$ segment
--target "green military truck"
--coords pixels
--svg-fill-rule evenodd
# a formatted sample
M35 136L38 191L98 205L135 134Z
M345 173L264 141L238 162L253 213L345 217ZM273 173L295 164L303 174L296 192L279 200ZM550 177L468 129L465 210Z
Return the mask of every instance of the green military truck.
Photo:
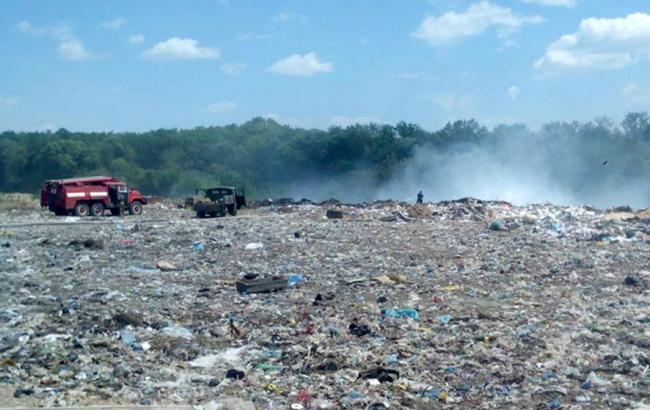
M225 216L229 214L233 216L237 216L237 210L246 205L245 196L243 189L227 186L221 186L205 189L196 189L195 196L192 200L192 207L199 218L221 216Z

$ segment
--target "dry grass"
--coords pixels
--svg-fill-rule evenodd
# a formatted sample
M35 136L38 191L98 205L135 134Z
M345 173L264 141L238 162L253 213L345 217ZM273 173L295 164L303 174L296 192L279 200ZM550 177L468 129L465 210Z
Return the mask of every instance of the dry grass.
M19 210L27 210L25 209L34 210L40 208L40 204L38 199L34 195L22 193L0 193L0 211Z

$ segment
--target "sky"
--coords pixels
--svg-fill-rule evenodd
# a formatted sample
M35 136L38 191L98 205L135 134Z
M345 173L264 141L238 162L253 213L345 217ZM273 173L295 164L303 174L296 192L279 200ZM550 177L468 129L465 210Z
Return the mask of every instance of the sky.
M548 121L586 121L605 115L619 122L628 111L650 111L650 3L646 0L312 0L191 0L111 0L1 0L0 5L0 130L37 130L65 128L76 131L142 131L161 128L182 128L241 123L259 115L298 127L317 128L370 122L393 123L404 120L434 131L452 120L474 118L490 128L500 123L524 122L535 128Z

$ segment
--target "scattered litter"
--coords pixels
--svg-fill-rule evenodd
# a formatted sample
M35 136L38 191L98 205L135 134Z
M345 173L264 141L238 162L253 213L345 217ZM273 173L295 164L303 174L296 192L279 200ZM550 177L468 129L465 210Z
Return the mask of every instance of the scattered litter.
M245 250L259 250L264 248L264 244L259 242L252 242L254 243L250 243L245 246Z
M399 379L400 375L398 371L381 367L376 368L359 373L358 379L375 379L382 383L391 383Z
M273 277L269 278L253 279L249 280L245 279L237 281L236 284L237 291L241 293L265 293L282 289L286 289L289 285L287 278L283 277Z
M415 309L409 308L403 309L386 309L382 311L383 315L390 318L410 318L415 320L419 320L419 314Z
M161 270L164 271L172 271L177 270L177 267L171 263L167 261L162 260L156 262L156 267Z
M0 402L19 407L81 407L97 403L168 406L196 402L197 410L254 409L546 408L639 408L647 397L649 324L648 299L650 239L650 213L623 208L605 212L590 207L544 204L516 206L502 202L467 198L418 206L389 200L348 206L335 201L319 203L275 199L272 206L253 203L236 218L200 219L170 202L167 207L149 206L147 215L160 221L120 227L107 216L108 225L77 225L78 218L69 218L69 226L49 225L56 217L37 210L0 216L31 227L0 229L0 385ZM496 232L489 227L495 221L502 223ZM327 220L327 209L340 212Z

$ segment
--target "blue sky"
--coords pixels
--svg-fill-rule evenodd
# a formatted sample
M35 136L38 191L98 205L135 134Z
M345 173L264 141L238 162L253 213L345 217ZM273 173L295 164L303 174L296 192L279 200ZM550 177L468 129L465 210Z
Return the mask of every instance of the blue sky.
M2 0L0 8L0 129L28 130L64 127L81 131L101 130L140 131L165 127L183 128L244 122L255 116L266 116L294 126L326 128L330 125L372 121L392 123L403 120L434 130L458 118L474 118L491 127L499 123L525 122L534 127L552 120L588 120L604 115L618 121L629 111L650 111L650 3L642 0L613 1L609 0L340 0L304 1L200 0L56 1Z

